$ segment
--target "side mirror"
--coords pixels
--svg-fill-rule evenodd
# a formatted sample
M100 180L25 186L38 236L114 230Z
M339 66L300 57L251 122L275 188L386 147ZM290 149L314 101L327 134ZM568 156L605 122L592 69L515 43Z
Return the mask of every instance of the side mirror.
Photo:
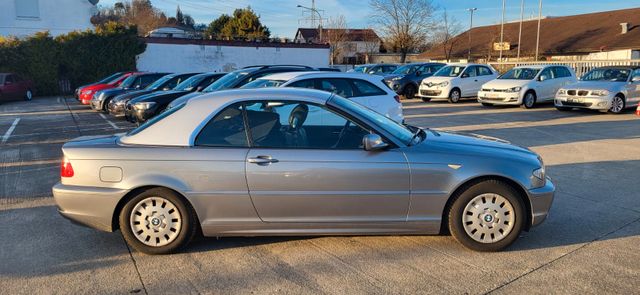
M375 151L384 149L388 147L388 144L384 142L380 136L376 134L368 134L363 137L363 142L364 150L369 151Z
M633 76L631 80L632 83L636 82L640 82L640 75L635 75L637 76Z
M422 74L422 72L420 71L416 71L415 74L417 76L421 76Z
M542 75L539 77L539 81L542 81L540 82L547 80L548 80L548 79L547 75Z
M171 88L167 87L166 87L161 90L166 91L171 90Z
M195 91L196 92L200 92L205 88L202 86L198 86Z
M466 73L463 73L461 76L461 78L467 78L470 76Z

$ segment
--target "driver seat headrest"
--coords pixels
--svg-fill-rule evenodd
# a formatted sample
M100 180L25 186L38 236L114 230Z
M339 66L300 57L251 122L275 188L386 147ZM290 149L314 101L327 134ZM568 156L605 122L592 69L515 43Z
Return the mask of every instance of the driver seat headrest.
M298 104L291 112L289 119L289 124L292 129L298 129L303 125L306 120L308 113L309 110L307 105L303 104Z

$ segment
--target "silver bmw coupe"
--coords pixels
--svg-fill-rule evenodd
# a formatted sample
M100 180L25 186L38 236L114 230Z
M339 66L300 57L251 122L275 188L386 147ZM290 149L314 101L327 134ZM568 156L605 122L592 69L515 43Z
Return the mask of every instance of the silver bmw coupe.
M349 100L326 92L291 88L224 91L203 95L158 116L126 134L110 136L76 138L64 145L60 182L52 188L60 214L75 222L105 231L121 230L126 241L137 250L151 254L171 253L185 245L197 234L208 236L433 234L450 232L464 246L477 251L498 251L513 243L521 232L541 223L546 217L552 203L555 187L545 175L545 167L540 157L531 151L494 138L437 131L402 125Z

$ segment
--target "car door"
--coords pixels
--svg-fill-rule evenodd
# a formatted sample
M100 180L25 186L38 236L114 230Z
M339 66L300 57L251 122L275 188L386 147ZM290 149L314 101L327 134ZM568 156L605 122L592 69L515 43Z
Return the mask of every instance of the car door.
M3 96L7 99L15 99L19 97L19 88L20 88L18 84L15 80L15 76L13 74L5 75L5 79L3 91Z
M476 96L478 91L479 91L482 84L479 82L477 74L477 66L468 66L460 76L460 82L461 94L463 97L467 97Z
M536 93L538 101L552 99L555 94L553 91L554 85L558 80L554 81L552 67L547 67L541 71L536 82Z
M326 107L312 103L274 100L248 103L246 107L246 115L251 144L246 163L246 177L251 199L261 219L265 222L339 223L348 222L402 222L406 220L409 204L409 167L402 152L393 150L369 152L362 149L362 137L371 131ZM317 121L306 115L314 110L323 117L335 116L332 120Z
M627 106L635 106L639 101L640 103L640 68L633 70L631 74L629 80L631 82L626 85L627 91Z
M498 77L497 76L497 75L493 73L494 72L487 67L485 66L477 66L478 78L479 82L480 82L478 86L478 91L480 90L481 86L490 81Z

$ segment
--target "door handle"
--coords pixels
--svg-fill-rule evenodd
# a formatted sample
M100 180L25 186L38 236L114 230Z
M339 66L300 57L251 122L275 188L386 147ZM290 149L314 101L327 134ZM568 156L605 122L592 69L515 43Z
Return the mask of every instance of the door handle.
M271 156L267 156L261 155L254 158L249 158L246 160L250 163L251 163L259 165L268 165L272 163L277 163L278 161L277 159L273 159Z

